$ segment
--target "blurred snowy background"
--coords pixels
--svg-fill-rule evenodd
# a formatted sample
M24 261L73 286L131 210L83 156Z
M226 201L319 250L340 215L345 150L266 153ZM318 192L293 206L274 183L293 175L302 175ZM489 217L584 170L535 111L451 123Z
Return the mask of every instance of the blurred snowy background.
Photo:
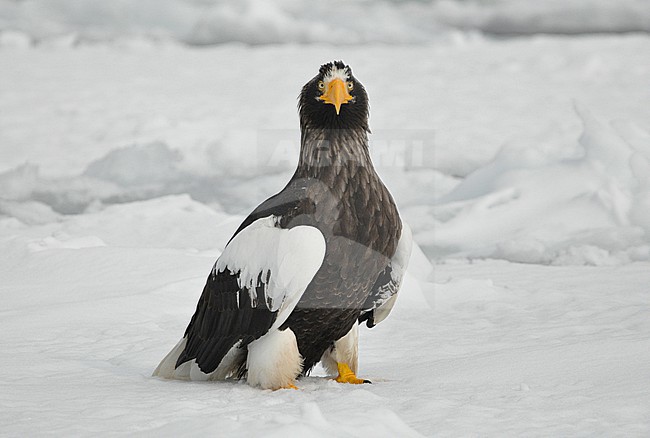
M650 185L650 2L646 0L530 0L351 1L309 2L301 0L0 0L0 274L2 351L13 352L3 363L0 421L9 435L22 435L44 427L61 434L134 433L164 435L217 430L240 436L263 433L359 436L502 434L586 435L619 433L630 436L648 434L650 397L642 382L649 381ZM394 317L362 337L362 370L380 385L348 389L314 378L304 379L302 392L263 394L242 385L183 385L149 379L150 372L185 328L212 263L245 214L284 185L296 164L299 138L296 99L302 85L316 74L319 65L337 58L349 63L371 96L372 157L419 243ZM341 399L362 408L350 414ZM406 356L416 365L405 369Z
M650 31L650 11L645 0L437 0L359 0L316 3L299 0L280 0L272 2L260 0L112 0L1 0L0 5L1 29L23 32L28 39L36 42L64 36L76 41L106 41L137 37L179 41L192 45L204 45L234 42L254 44L299 43L355 44L378 43L396 44L421 43L437 40L452 32L475 32L496 36L529 35L539 33L564 34L646 32Z
M428 256L493 257L531 263L612 264L649 259L648 127L649 105L647 32L650 28L650 4L643 0L554 1L361 1L315 4L294 0L276 2L187 0L134 1L68 0L1 0L0 5L0 43L4 49L0 130L1 214L32 224L106 205L181 193L229 213L244 213L282 185L294 167L297 144L295 100L300 87L329 58L345 58L371 92L374 155Z

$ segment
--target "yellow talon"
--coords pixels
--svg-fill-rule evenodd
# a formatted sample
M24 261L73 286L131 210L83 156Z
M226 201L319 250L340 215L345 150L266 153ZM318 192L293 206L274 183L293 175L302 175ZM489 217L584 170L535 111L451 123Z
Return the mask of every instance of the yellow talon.
M366 383L371 383L369 380L359 379L350 368L346 363L337 363L339 375L334 379L340 383L361 384Z
M298 390L298 387L293 384L289 384L286 386L278 388L281 389L291 389Z

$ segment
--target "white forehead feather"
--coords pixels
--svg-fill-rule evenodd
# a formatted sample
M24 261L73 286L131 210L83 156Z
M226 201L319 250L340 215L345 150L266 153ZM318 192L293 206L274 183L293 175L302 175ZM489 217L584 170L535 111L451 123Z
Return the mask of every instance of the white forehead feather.
M326 84L334 79L340 79L345 82L350 78L350 73L349 68L346 67L342 69L337 68L336 66L332 66L325 75L323 80Z

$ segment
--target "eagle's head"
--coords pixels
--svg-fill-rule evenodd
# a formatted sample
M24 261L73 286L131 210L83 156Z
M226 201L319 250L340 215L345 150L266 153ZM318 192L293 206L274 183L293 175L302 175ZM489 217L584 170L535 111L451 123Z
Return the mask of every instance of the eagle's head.
M341 61L334 61L321 66L318 74L303 87L299 99L299 107L301 127L306 128L347 129L361 129L368 130L368 116L369 112L368 97L362 84L353 76L350 68Z

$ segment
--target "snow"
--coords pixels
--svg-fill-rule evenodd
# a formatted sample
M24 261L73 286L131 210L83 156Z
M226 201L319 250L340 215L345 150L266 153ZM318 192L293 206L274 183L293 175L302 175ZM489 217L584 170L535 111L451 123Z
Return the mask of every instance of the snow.
M402 44L454 39L461 31L499 35L528 35L538 33L576 34L593 33L650 32L650 11L645 0L542 0L534 2L517 0L472 1L454 0L434 1L379 0L331 1L326 4L315 4L298 0L280 0L272 2L261 0L122 0L0 0L0 44L10 46L40 45L67 46L107 41L125 45L148 45L174 41L195 45L240 42L253 45L283 43L321 43L344 44L377 43Z
M650 211L643 203L650 195L646 181L650 157L642 144L628 143L613 129L599 122L584 108L577 111L583 120L584 130L578 142L583 156L566 159L561 152L541 147L532 149L527 145L505 145L490 163L471 174L433 206L434 215L442 218L434 229L420 234L420 243L431 248L432 252L495 257L528 263L593 264L625 263L631 260L648 260L650 249L647 231L647 218ZM478 220L482 227L472 226Z
M476 32L517 33L530 24L558 33L582 33L591 29L641 30L646 11L638 1L595 1L584 15L586 2L541 1L528 8L513 0L486 2L352 2L347 10L356 17L360 7L369 11L355 29L344 18L334 34L332 18L295 0L260 7L257 3L158 1L154 15L148 2L0 1L0 328L1 332L0 422L4 435L138 435L219 434L235 436L465 436L469 435L644 436L650 435L649 346L650 224L650 64L647 34L556 36L492 39ZM263 391L240 382L177 382L150 377L156 365L175 344L192 315L206 276L246 213L285 185L296 163L299 138L296 99L301 86L315 74L320 63L343 58L368 90L371 102L372 156L412 230L416 245L392 315L372 330L360 327L360 377L372 380L373 385L341 385L325 378L323 368L298 382L299 390ZM260 42L259 26L277 42L318 42L314 44L191 46L222 41ZM204 26L194 27L198 9L205 12ZM335 46L332 34L349 44Z
M262 433L294 436L304 432L326 435L378 436L465 435L481 431L487 435L519 434L586 435L620 433L633 437L648 434L647 407L649 403L647 362L650 358L647 288L650 280L647 263L610 267L555 267L491 261L437 265L424 305L412 306L407 284L391 317L372 330L361 329L360 375L373 381L373 385L358 387L337 384L317 376L299 381L300 390L262 391L241 383L179 382L150 378L153 368L175 342L190 317L214 258L185 250L108 246L26 252L16 236L11 244L3 240L2 289L2 350L8 352L3 361L3 387L12 389L0 393L0 419L8 435L36 433L44 428L54 434L94 435L99 433L171 435L190 431L197 434L216 430L236 436Z
M650 193L647 185L650 88L646 86L650 63L637 55L649 50L650 40L644 36L563 38L542 36L527 40L477 41L421 47L352 47L337 49L327 46L245 48L233 45L200 50L177 47L129 49L114 45L68 49L5 49L3 73L0 130L0 182L3 194L0 213L27 223L47 222L63 214L90 212L112 204L146 200L165 195L185 194L225 214L241 216L285 185L295 166L299 141L295 102L301 84L313 76L322 61L339 57L346 59L371 95L372 154L380 173L394 193L416 239L430 257L491 257L526 263L617 264L650 259ZM389 67L397 63L410 66L398 76Z

